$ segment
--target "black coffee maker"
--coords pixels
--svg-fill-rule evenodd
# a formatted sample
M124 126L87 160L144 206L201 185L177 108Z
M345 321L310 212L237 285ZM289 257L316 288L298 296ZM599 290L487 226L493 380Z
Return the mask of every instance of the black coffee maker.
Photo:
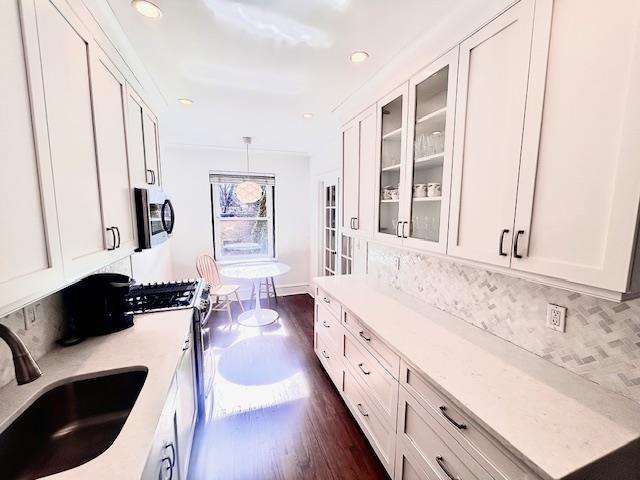
M87 337L103 335L119 331L133 326L133 315L126 299L135 280L125 275L110 273L93 274L65 290L66 303L68 307L66 343L76 343Z

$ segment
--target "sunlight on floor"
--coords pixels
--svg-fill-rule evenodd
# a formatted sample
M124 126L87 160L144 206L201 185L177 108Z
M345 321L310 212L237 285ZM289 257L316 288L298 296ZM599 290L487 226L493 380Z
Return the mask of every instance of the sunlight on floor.
M221 321L213 330L215 371L214 378L214 401L212 421L245 412L272 407L307 397L309 393L309 386L301 367L302 359L294 353L296 350L291 337L284 326L279 322L260 328L242 326Z

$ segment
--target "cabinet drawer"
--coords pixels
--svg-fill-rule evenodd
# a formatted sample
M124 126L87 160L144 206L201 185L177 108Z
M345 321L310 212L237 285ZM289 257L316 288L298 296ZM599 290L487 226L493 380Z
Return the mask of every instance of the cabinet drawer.
M329 310L333 312L333 314L340 318L341 312L341 304L335 300L335 299L319 288L317 288L316 302L324 304Z
M324 330L330 340L339 350L338 354L342 354L343 334L344 330L339 320L339 317L334 316L331 310L322 303L316 302L316 322L315 326L317 330Z
M473 480L490 480L491 476L479 465L431 415L428 411L419 404L405 389L401 388L399 394L398 438L410 443L429 466L442 478Z
M401 438L397 440L396 447L395 473L394 480L441 480L439 476L433 471L429 465L421 456L413 445Z
M351 367L353 375L360 380L362 385L366 385L367 391L375 402L391 428L395 430L397 411L398 383L363 346L361 346L357 340L350 335L345 335L344 342L344 363Z
M358 318L354 316L346 310L343 315L343 324L347 330L351 332L360 344L364 345L366 348L395 379L398 379L400 360L399 356L377 337L368 330Z
M343 391L343 371L341 359L341 353L329 338L328 333L324 330L317 330L315 332L315 347L316 353L322 364L339 391Z
M490 473L494 479L523 480L531 480L540 478L513 458L492 436L460 409L455 406L420 373L402 361L400 384L409 392L415 396L426 409L437 419L438 423L466 449L482 467Z
M344 372L344 398L349 407L386 469L390 476L393 476L393 468L395 456L395 442L396 440L395 429L391 429L387 422L382 419L378 411L372 404L373 403L369 395L364 391L350 372L346 370Z

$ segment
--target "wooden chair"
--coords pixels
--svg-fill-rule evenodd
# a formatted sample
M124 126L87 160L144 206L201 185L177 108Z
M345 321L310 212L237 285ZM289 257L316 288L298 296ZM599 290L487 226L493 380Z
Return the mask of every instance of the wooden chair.
M212 311L227 311L229 317L230 323L233 323L233 317L231 311L231 303L230 296L234 294L243 312L244 308L239 296L239 290L240 286L231 284L227 285L223 284L216 264L214 260L210 255L202 254L196 258L196 268L199 275L209 283L210 287L210 296L216 300L213 303Z

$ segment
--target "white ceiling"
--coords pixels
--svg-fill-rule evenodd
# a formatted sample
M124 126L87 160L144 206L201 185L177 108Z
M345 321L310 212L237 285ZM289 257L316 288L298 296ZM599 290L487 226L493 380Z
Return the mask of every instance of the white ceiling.
M457 2L452 0L161 0L163 15L159 20L146 19L132 8L129 0L109 0L110 5L127 36L166 100L168 113L163 116L163 135L167 142L235 147L241 145L241 136L254 136L254 147L292 151L308 151L319 138L326 138L333 126L331 111L372 76L403 48L444 18ZM348 57L353 50L367 50L372 57L362 64L350 64ZM176 103L178 97L191 97L195 103L189 107ZM302 119L303 112L314 112L313 120Z

